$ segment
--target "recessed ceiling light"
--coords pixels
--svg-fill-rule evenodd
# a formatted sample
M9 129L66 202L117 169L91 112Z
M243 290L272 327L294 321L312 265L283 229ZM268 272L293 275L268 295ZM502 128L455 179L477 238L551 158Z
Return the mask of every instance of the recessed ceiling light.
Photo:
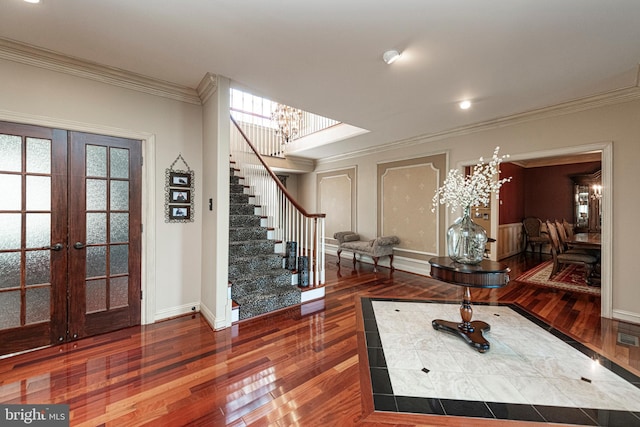
M459 107L464 110L468 109L471 107L471 103L469 100L465 100L459 103Z
M40 3L41 0L23 0L28 3L36 4Z
M396 50L390 50L383 53L383 59L386 64L391 64L400 58L401 54Z

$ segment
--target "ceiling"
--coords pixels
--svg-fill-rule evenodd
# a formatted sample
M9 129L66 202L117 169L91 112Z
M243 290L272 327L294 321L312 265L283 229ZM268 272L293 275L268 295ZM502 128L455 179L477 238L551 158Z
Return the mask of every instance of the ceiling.
M371 131L365 135L310 150L302 155L312 158L340 155L421 135L428 135L636 85L640 58L640 1L636 0L436 0L398 0L394 1L346 0L179 0L134 1L130 0L44 0L37 6L18 0L0 1L0 37L196 89L207 72L226 76L247 91ZM400 60L389 66L382 61L382 53L390 48L404 52ZM465 98L474 102L471 109L463 111L456 105Z

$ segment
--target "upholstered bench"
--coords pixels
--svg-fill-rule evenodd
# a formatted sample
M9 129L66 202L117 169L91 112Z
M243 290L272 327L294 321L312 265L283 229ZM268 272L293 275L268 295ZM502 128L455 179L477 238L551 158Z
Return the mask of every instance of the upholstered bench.
M374 272L377 272L377 267L379 258L385 256L389 256L390 262L390 269L394 271L393 262L393 245L397 245L401 242L397 236L385 236L365 241L361 240L359 234L349 231L337 232L333 235L339 244L337 252L338 259L337 264L340 265L340 255L343 250L353 252L353 257L354 269L356 262L356 254L365 255L371 257L374 263Z

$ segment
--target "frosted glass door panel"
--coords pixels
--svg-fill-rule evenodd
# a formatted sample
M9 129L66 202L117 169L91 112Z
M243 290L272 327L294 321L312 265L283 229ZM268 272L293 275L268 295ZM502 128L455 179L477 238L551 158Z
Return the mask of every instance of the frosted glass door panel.
M21 231L22 221L21 214L7 213L0 213L0 250L21 249Z
M0 122L0 187L2 191L0 198L0 273L0 355L51 344L65 338L66 325L56 320L66 321L66 245L67 201L66 197L67 151L67 137L65 131L28 125ZM61 207L54 212L51 200L55 200Z
M0 210L13 211L0 213L0 250L8 250L12 251L0 254L0 298L2 306L0 310L0 330L19 327L50 320L51 268L51 257L50 253L52 221L51 212L52 188L51 168L52 164L51 140L36 138L0 135L0 186L3 190L0 199ZM3 288L17 290L9 292L1 292Z
M36 248L49 247L51 240L51 213L26 213L26 241L25 248Z
M128 269L129 251L128 245L111 245L110 264L110 273L113 275L128 274Z
M20 286L20 252L5 252L0 254L0 289L5 288L14 288Z
M86 313L93 313L107 310L106 301L106 279L101 279L99 280L93 280L87 281L86 286Z
M106 187L107 181L103 179L87 179L86 184L86 209L91 211L92 210L106 210L107 202L107 194Z
M26 191L27 195L26 200L26 210L48 211L51 210L51 178L42 176L27 176L26 181Z
M26 286L39 285L46 285L50 283L51 271L50 267L51 255L51 250L43 250L39 251L29 251L25 253L26 276Z
M22 168L22 137L13 135L0 134L0 171L5 171L20 172Z
M86 221L87 244L105 244L107 241L107 221L106 223L107 213L87 213L86 217L87 223Z
M100 146L90 145L86 145L86 176L102 177L106 177L107 165L107 159L106 155L107 151L106 147Z
M111 204L110 209L113 210L125 211L129 209L128 203L129 199L129 181L111 181Z
M49 140L32 138L26 138L27 144L27 156L26 160L27 164L26 171L29 173L36 173L51 174L51 141Z
M42 288L27 289L26 294L26 325L31 324L45 322L50 319L50 287L40 287Z
M128 283L129 281L127 276L122 276L111 279L110 288L110 307L115 308L124 307L128 305Z
M92 246L86 248L86 277L87 279L104 276L106 275L106 246Z
M86 224L86 229L70 230L71 241L85 244L81 248L72 250L75 257L85 256L83 267L84 280L73 285L83 289L77 291L77 299L72 302L72 318L85 317L81 323L84 330L78 334L104 332L115 328L140 323L140 271L141 199L140 195L141 175L141 142L127 139L72 132L70 140L72 159L71 173L78 178L70 181L70 197L78 197L86 188L86 196L78 205L86 205L82 215Z
M111 213L110 217L111 221L110 226L110 241L113 243L125 242L129 240L129 213Z
M0 210L11 210L18 211L21 209L22 193L22 180L20 175L1 173L0 171L0 189L2 187L3 197L0 197Z
M20 326L20 309L21 305L20 300L20 291L11 291L7 292L3 292L0 301L0 330L18 327Z
M113 178L129 179L129 150L116 148L110 148L111 162L111 166L110 177Z

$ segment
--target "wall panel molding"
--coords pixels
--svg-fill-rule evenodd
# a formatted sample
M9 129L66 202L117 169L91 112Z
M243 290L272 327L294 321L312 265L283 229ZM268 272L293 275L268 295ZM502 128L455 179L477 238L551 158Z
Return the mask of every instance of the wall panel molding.
M325 238L329 239L333 242L333 233L340 231L352 231L357 232L356 214L357 198L357 168L351 168L320 173L317 176L317 204L320 212L326 213L325 224Z
M432 198L437 187L441 186L446 172L446 163L447 157L445 153L431 156L382 163L378 164L377 178L378 186L377 235L397 235L401 242L396 248L396 254L410 259L425 260L438 255L445 250L444 240L445 234L445 217L442 207L432 212Z

